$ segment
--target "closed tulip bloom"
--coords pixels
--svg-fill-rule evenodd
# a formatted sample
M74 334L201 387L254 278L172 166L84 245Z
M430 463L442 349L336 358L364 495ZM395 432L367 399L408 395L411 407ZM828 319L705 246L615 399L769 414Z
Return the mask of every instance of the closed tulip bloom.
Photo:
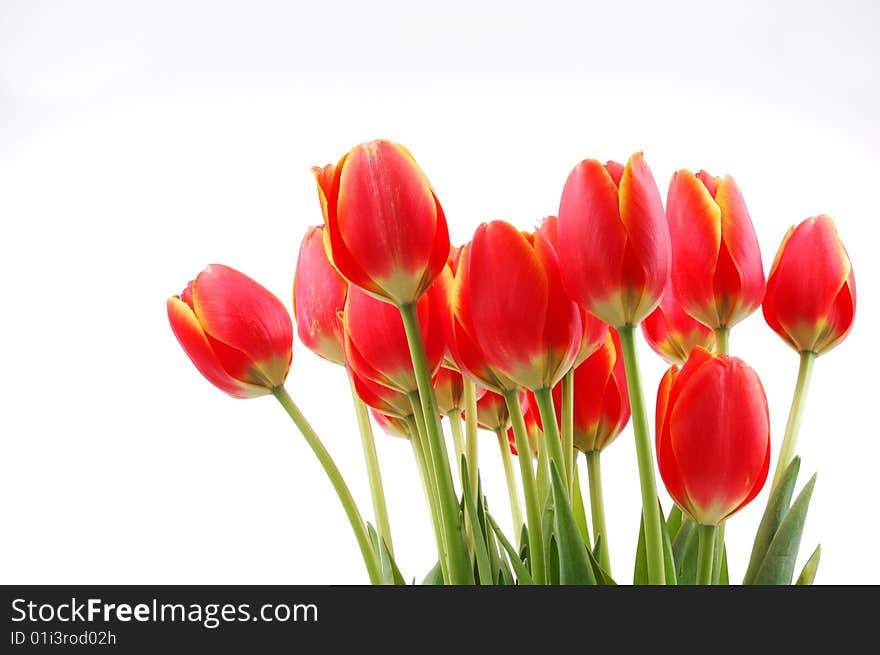
M349 285L338 273L329 261L324 248L324 227L311 227L307 231L300 248L293 285L293 303L298 335L303 344L316 354L333 363L342 364L344 360L342 327L338 314L343 310Z
M464 379L460 372L447 367L444 363L434 376L432 381L438 408L441 414L446 415L453 411L464 409ZM478 400L487 392L483 387L476 387L476 396Z
M849 332L853 324L856 304L856 289L852 265L831 218L825 215L819 215L789 229L776 255L768 280L763 312L768 325L798 352L824 353L839 344Z
M507 406L504 397L494 392L488 391L477 401L477 418L479 427L491 431L495 431L499 429L506 430L510 424L510 418Z
M399 306L415 302L424 295L445 264L450 247L445 215L429 182L407 149L400 145L381 140L356 146L337 163L331 178L323 168L316 176L326 202L326 222L330 254L336 268L349 282L376 297Z
M348 367L356 394L368 407L380 413L398 418L406 418L412 414L412 409L408 395L362 377L348 362Z
M565 293L559 275L557 256L550 242L540 234L522 233L505 221L493 221L478 228L472 242L466 270L461 270L463 293L468 296L472 323L478 327L475 337L486 363L520 386L531 389L551 388L571 367L582 339L582 327L578 307Z
M233 397L246 398L270 394L274 388L283 384L290 368L292 349L292 324L289 314L278 298L258 283L235 269L215 264L207 267L192 281L180 295L168 298L167 309L170 325L181 346L197 368L210 382Z
M671 278L678 299L685 311L712 329L730 328L756 310L761 303L765 289L765 280L758 241L741 192L732 177L713 177L704 171L695 174L687 170L680 170L673 175L668 192L667 211L673 256Z
M767 477L770 455L769 415L764 389L756 373L740 359L723 355L713 355L701 347L696 347L680 371L675 365L667 371L658 390L656 435L659 471L669 493L678 505L699 524L712 526L717 525L746 505L759 493Z
M684 364L693 348L699 346L712 351L715 346L715 336L713 330L695 319L683 310L670 285L666 289L659 305L641 324L644 337L654 351L671 364Z
M400 313L395 307L371 296L357 287L350 286L343 315L345 353L348 364L360 377L406 394L417 391L417 384L403 323ZM418 319L427 356L428 366L432 375L439 368L445 349L443 330L442 304L435 293L428 293L417 304Z
M373 418L386 434L390 436L398 437L406 439L410 438L409 428L406 421L400 418L383 414L370 407L370 412Z
M584 160L573 169L563 189L558 216L558 250L562 278L569 295L587 311L614 327L635 325L651 312L658 303L669 277L670 259L669 232L660 195L651 172L640 153L635 153L625 167L615 162L603 164L595 160Z

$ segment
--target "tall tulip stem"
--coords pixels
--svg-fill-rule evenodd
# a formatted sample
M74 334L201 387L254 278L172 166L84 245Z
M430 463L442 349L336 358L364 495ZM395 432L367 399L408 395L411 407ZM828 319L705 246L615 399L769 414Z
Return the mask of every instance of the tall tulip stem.
M565 469L569 485L569 494L571 495L573 487L575 458L573 441L574 431L574 367L564 375L562 382L562 406L561 410L562 418L562 447L565 460Z
M512 463L512 456L506 430L499 428L496 432L499 447L504 470L511 512L512 522L517 544L519 541L523 524L522 511Z
M586 453L591 512L594 533L595 539L602 538L602 548L600 556L600 563L604 570L610 574L610 555L606 523L601 474L600 451L596 450Z
M534 391L543 427L545 447L547 447L549 457L556 465L563 478L563 483L566 490L570 489L567 476L568 470L566 461L563 451L552 395L552 390L548 388L543 388Z
M631 407L642 499L649 584L657 585L665 584L665 574L660 512L657 500L657 490L654 469L654 458L651 446L651 441L636 350L635 327L630 324L618 328L624 360L628 391Z
M696 582L699 585L712 585L714 557L717 527L712 525L697 525L699 542L698 547L697 573Z
M508 390L503 393L509 411L515 438L515 444L517 449L525 500L528 529L529 555L532 578L536 584L544 584L545 579L541 516L538 500L537 487L531 460L531 451L528 440L527 431L517 390Z
M786 469L795 455L799 430L805 406L814 363L817 355L811 351L805 351L800 354L800 361L797 380L787 423L770 493L774 492L781 481Z
M464 388L465 418L465 440L468 463L469 482L472 489L478 489L477 444L478 432L476 386L474 382L465 377L463 379Z
M393 546L385 496L376 448L367 408L356 392L353 380L349 371L349 382L357 421L361 438L377 529L379 538L383 540L390 554L394 556Z
M407 338L424 418L427 445L430 452L425 455L430 458L429 465L433 466L449 561L449 584L469 584L473 582L473 575L461 525L461 518L441 426L423 342L421 336L415 303L409 303L399 307Z
M449 421L452 434L456 460L456 464L454 467L457 471L460 467L461 459L465 452L465 443L461 420L461 410L455 409L445 415ZM470 462L470 457L467 461Z
M714 328L714 332L716 343L716 352L719 354L729 354L729 328L725 327Z
M352 495L334 461L313 429L287 392L285 388L279 385L271 391L288 414L307 442L320 462L336 492L348 518L358 543L372 584L382 584L382 575L377 555L373 548L364 522Z

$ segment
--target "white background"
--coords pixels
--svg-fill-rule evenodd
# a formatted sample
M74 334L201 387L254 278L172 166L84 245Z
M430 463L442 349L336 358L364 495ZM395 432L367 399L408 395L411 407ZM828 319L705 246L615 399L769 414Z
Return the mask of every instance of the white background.
M685 167L736 176L752 214L767 269L787 226L822 211L835 217L854 264L859 294L856 325L847 342L818 361L801 437L804 477L820 470L800 560L823 543L818 583L880 583L877 544L878 461L877 394L878 171L880 95L876 2L623 3L523 2L370 3L16 2L0 1L0 254L3 362L0 384L0 581L7 583L342 583L368 580L344 515L310 450L272 398L234 401L204 381L180 350L167 324L164 301L210 262L238 267L273 290L288 306L296 253L305 228L322 220L309 167L334 161L355 143L385 137L408 145L432 181L447 212L453 242L466 241L479 221L502 217L526 229L554 212L568 171L583 157L623 160L642 148L664 194L672 171ZM296 342L289 389L332 452L368 516L372 512L343 370L324 363ZM434 562L433 543L409 447L404 441L377 436L399 563L406 576L421 578ZM640 509L634 450L629 427L603 457L614 575L630 581ZM759 312L734 329L730 347L759 371L768 392L775 452L780 443L798 359L765 325ZM741 579L766 492L727 525L732 579ZM479 453L490 501L505 526L509 519L496 443L486 434ZM641 342L650 413L664 366Z

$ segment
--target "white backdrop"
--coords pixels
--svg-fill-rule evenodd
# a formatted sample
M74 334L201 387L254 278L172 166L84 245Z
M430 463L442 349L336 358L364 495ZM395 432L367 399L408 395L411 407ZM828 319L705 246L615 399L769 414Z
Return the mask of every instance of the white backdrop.
M855 329L844 344L818 361L801 437L802 482L817 469L819 477L802 545L801 562L822 542L819 583L880 582L876 553L879 445L877 423L877 197L880 97L877 3L746 2L715 9L703 3L449 2L423 9L421 3L0 2L0 268L3 284L0 492L0 582L11 583L361 583L367 579L345 516L312 453L273 399L232 400L203 380L178 346L165 320L165 301L209 262L237 267L273 290L288 306L296 253L305 228L322 220L309 167L333 161L355 143L385 137L409 146L445 204L453 242L466 240L480 221L502 217L526 228L556 209L565 177L585 157L622 160L642 148L664 194L672 171L685 167L735 176L750 207L767 269L787 226L822 211L834 216L855 266L859 299ZM296 343L289 389L330 449L369 516L369 494L344 374ZM377 436L399 563L406 576L421 578L434 562L433 542L408 444ZM640 512L634 449L630 427L603 457L614 575L629 582ZM769 395L775 454L781 440L798 359L765 325L759 311L732 332L731 353L744 357L760 374ZM767 491L727 525L732 579L741 579ZM504 525L510 523L495 438L486 434L479 449L490 500ZM641 342L650 411L664 366Z

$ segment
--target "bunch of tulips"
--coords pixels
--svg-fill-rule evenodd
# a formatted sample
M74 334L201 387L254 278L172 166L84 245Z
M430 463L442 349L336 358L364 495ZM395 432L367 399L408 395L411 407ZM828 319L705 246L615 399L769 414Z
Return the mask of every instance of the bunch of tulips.
M796 442L814 360L844 340L853 323L856 297L852 266L831 219L820 214L787 231L766 279L756 235L743 197L733 178L679 170L671 179L665 209L652 173L639 152L625 164L583 160L564 183L557 216L547 216L535 231L522 231L502 220L480 224L469 243L452 248L439 199L412 155L399 144L377 141L356 146L336 163L314 170L324 225L308 229L301 244L292 291L296 331L304 346L348 372L371 491L374 522L367 522L324 445L283 386L291 365L293 323L283 303L250 277L223 265L210 265L166 304L171 327L181 346L204 377L234 398L275 395L317 456L345 509L372 584L400 584L420 578L425 584L613 584L602 490L601 455L632 419L643 512L633 579L636 584L729 584L724 523L759 494L771 470L768 403L759 377L745 361L727 354L730 329L760 307L769 326L800 356L797 382L767 504L743 581L747 584L791 584L815 475L794 497L799 464ZM410 441L436 540L437 564L431 571L405 577L397 567L370 415L385 432ZM505 535L490 512L477 461L478 428L496 434L515 531ZM671 365L658 386L653 440L636 353L638 325L649 345ZM658 498L655 465L675 505L666 514ZM818 565L818 547L796 580L810 585ZM575 465L579 452L586 457L588 503Z

